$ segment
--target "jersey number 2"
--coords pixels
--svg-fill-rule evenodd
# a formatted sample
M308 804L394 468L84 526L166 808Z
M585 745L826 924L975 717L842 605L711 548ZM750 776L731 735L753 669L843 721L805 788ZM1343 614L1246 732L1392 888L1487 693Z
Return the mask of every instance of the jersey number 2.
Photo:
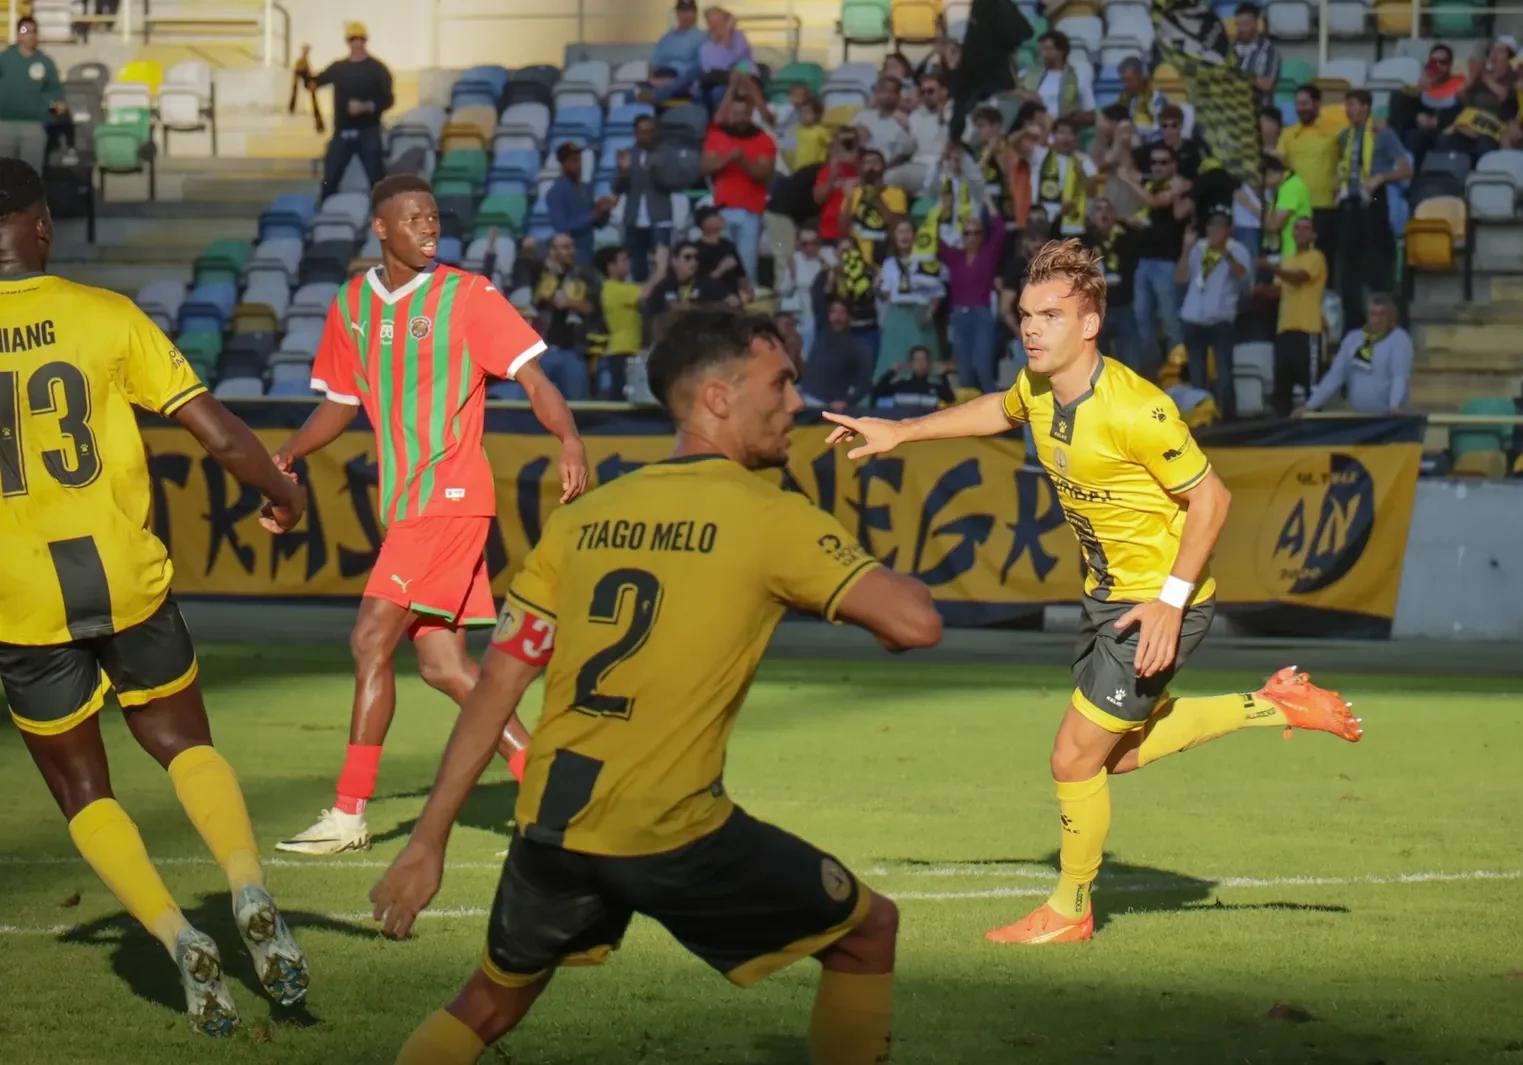
M41 456L47 472L62 486L78 488L90 484L99 476L101 464L94 436L89 426L90 398L88 383L79 369L70 363L55 361L39 367L27 381L25 400L32 416L57 414L61 432L72 441L73 462L63 448L44 451ZM13 371L0 371L0 494L7 496L25 495L28 490L22 443L22 398L19 373Z
M647 570L622 568L607 573L595 586L588 617L593 623L611 625L628 624L621 636L606 648L590 657L578 672L573 707L593 715L630 718L634 707L634 698L598 691L607 673L641 649L659 612L662 590L658 578Z

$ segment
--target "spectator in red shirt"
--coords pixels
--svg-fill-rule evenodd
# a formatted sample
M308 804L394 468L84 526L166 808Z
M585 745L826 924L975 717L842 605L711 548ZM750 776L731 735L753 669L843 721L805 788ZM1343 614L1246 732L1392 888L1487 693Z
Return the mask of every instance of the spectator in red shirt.
M842 202L859 174L859 157L860 147L855 129L848 127L837 132L832 142L827 162L819 168L815 181L813 197L820 214L818 231L823 242L832 245L842 237L842 231L839 222Z
M754 104L751 79L737 73L705 138L701 163L703 174L712 180L714 203L724 219L726 236L737 246L746 276L756 278L763 215L776 162L777 150L774 139L751 121Z

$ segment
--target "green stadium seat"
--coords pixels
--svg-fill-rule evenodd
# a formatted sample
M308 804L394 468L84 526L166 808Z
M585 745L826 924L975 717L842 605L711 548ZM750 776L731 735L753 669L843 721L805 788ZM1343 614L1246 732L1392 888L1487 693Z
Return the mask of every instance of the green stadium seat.
M1279 79L1276 86L1277 90L1293 94L1300 85L1311 83L1316 77L1316 69L1313 63L1303 60L1286 58L1282 61Z
M156 174L155 151L152 141L152 114L142 109L122 109L111 113L107 123L93 128L91 136L94 155L98 172L101 198L106 197L106 174L134 174L148 172L149 200L156 199Z
M1464 455L1474 452L1505 452L1508 448L1512 433L1512 427L1503 421L1493 425L1476 425L1456 426L1450 430L1450 456L1457 461ZM1486 416L1515 417L1517 410L1512 400L1504 397L1482 397L1466 401L1461 407L1461 414Z
M818 63L799 61L786 64L774 72L769 87L769 97L774 100L784 99L794 84L804 84L812 95L819 95L825 77L822 68Z
M201 379L205 382L213 379L223 346L223 339L220 333L208 330L192 330L180 334L175 340L176 346Z
M226 280L238 285L241 281L246 267L253 253L253 244L249 241L230 238L215 241L206 247L194 262L193 285L207 281Z
M889 21L889 8L887 0L843 0L840 15L839 28L843 43L843 58L849 60L849 49L852 44L884 44L890 40Z
M476 215L473 236L483 237L494 226L503 234L520 235L528 208L527 198L520 194L494 194L484 198L478 208Z
M436 166L432 180L436 187L442 182L451 181L466 181L474 190L479 190L485 185L489 162L486 152L478 149L458 149L446 153Z
M1483 24L1486 4L1481 0L1444 0L1441 9L1429 13L1430 35L1438 39L1476 37L1485 35ZM1452 10L1468 6L1475 9L1474 13Z

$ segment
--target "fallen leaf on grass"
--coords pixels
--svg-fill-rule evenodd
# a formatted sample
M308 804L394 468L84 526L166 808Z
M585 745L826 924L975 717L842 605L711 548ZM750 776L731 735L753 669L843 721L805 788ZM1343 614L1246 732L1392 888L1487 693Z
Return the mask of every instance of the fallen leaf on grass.
M81 896L78 892L74 892L63 899L60 903L60 908L72 908L78 906L81 901Z

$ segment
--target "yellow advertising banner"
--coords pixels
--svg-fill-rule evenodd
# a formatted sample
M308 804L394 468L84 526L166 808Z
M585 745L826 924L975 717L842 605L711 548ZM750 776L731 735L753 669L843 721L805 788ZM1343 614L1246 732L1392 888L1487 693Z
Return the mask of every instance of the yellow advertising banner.
M1202 441L1233 495L1231 515L1212 562L1223 608L1264 631L1382 633L1394 612L1420 454L1415 431L1372 433L1367 427L1352 431L1306 430L1300 438L1261 444ZM795 430L790 467L780 477L834 514L883 562L926 582L953 624L995 624L1017 620L1046 604L1076 601L1081 587L1080 555L1055 491L1042 470L1027 462L1021 437L928 443L858 464L825 445L826 425L803 425ZM258 495L237 485L177 425L145 427L155 485L155 529L171 548L177 592L184 596L322 598L359 596L380 544L374 442L369 431L349 431L298 470L312 492L309 516L298 530L274 538L258 527ZM487 548L494 588L501 594L558 500L557 445L522 412L493 411L485 446L498 483L498 518ZM594 482L601 483L670 453L670 425L657 413L631 412L582 418ZM239 411L254 425L297 424L308 406L274 419L268 404ZM255 430L271 451L290 437L285 427Z

